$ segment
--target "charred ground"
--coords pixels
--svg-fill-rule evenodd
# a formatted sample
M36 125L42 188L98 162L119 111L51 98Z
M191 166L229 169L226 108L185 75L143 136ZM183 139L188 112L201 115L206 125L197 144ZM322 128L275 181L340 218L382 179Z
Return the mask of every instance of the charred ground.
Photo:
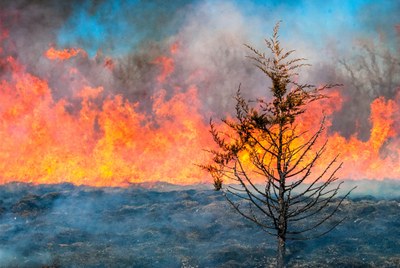
M116 267L262 267L267 263L274 264L275 250L275 239L268 236L261 230L235 213L221 194L207 187L179 187L166 184L155 184L152 189L146 189L140 185L127 188L105 188L79 187L68 184L34 186L29 184L11 183L0 187L0 267ZM289 254L289 265L295 267L400 267L400 194L400 183L387 181L355 194L342 206L341 214L349 218L332 232L317 240L292 242L288 244Z

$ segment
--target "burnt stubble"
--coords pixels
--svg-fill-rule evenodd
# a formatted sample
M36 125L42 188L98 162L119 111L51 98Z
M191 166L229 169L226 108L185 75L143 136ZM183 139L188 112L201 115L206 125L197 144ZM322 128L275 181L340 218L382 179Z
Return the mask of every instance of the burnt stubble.
M275 265L275 240L268 236L260 229L238 215L227 203L221 193L213 191L209 186L182 187L159 183L147 188L142 187L148 185L135 185L128 188L97 188L67 184L34 186L29 184L11 183L0 187L0 267L183 267L262 267ZM400 267L400 207L399 184L394 182L380 183L380 193L364 189L362 193L354 194L344 204L339 214L348 217L342 224L326 236L310 241L293 241L288 244L289 267ZM382 184L389 190L382 189Z

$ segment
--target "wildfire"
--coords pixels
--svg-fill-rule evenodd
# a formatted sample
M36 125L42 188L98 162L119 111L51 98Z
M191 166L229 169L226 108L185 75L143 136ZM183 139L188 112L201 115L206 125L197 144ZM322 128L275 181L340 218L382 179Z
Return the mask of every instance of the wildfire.
M344 163L343 168L337 173L340 177L348 179L376 179L381 180L387 178L398 179L400 174L399 161L399 145L398 128L395 124L395 120L399 115L399 106L398 101L385 99L382 96L371 103L371 112L370 119L372 126L370 132L369 140L363 141L359 140L356 133L347 139L337 133L330 133L329 128L332 123L328 120L326 124L328 130L324 132L316 147L321 146L324 141L328 140L327 149L319 163L321 168L326 167L328 161L339 155L340 161ZM321 110L324 110L329 119L334 111L332 104L340 104L342 99L338 91L331 94L328 100L323 101L319 107L320 111L316 112L317 104L313 104L303 117L301 125L303 129L311 129L315 128L315 123L322 119L322 115ZM320 114L321 118L316 118Z
M58 50L53 47L51 47L46 51L45 55L48 59L53 60L61 60L61 61L69 59L76 56L80 53L81 53L85 55L87 54L82 50L73 48L69 49Z
M61 98L56 100L47 81L30 73L15 58L3 55L3 64L11 71L11 76L0 80L0 183L19 181L35 183L53 183L70 182L78 185L83 184L95 186L126 186L130 183L162 181L179 184L189 184L211 182L209 175L194 165L206 162L210 156L203 150L214 146L209 130L207 118L200 112L203 108L198 96L198 90L195 84L185 88L176 87L174 96L168 96L163 87L175 70L174 56L180 48L175 43L171 48L170 54L158 58L153 62L160 65L160 74L156 77L157 87L153 96L150 112L139 111L137 103L133 103L122 96L105 92L102 87L93 88L83 83L74 96L74 101L79 103L79 111L73 112L68 110L71 100ZM398 178L400 173L399 144L398 134L400 129L395 119L399 116L399 96L395 100L377 99L371 104L371 119L372 126L369 140L361 141L354 135L348 139L329 131L330 119L333 113L341 108L342 98L339 91L331 91L330 98L311 106L300 122L300 129L314 129L316 124L322 117L322 110L326 114L328 131L324 132L321 141L329 140L326 156L322 160L328 162L335 154L340 153L340 158L345 164L339 175L344 178L354 179L369 178L373 179ZM86 57L86 53L80 49L70 49L58 50L51 48L44 54L49 60L67 60L73 57ZM80 74L80 70L71 68L70 74ZM105 66L108 71L112 71L110 59L110 64Z
M10 56L8 63L12 69L12 79L3 80L0 85L0 113L1 117L0 136L2 142L0 146L0 182L21 181L35 183L56 183L67 182L97 186L125 186L130 183L141 182L164 181L179 184L187 184L204 182L207 176L199 175L199 171L195 164L204 162L207 156L203 150L212 142L207 134L208 126L199 112L200 105L197 95L197 89L194 85L184 90L178 91L173 97L166 99L166 92L161 87L153 97L152 116L139 112L137 108L138 104L130 102L119 95L104 96L103 88L93 88L83 85L74 96L80 103L80 113L69 113L66 108L71 104L65 99L56 101L53 97L47 81L28 73L22 65ZM72 69L70 74L76 74L80 70Z

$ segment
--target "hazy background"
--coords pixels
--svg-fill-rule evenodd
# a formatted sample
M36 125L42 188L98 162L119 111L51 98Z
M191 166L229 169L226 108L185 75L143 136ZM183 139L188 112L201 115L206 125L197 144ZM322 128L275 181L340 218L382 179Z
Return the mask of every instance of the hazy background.
M163 1L44 1L2 1L0 14L1 27L9 30L10 38L5 47L13 51L18 60L26 64L31 72L49 80L55 98L67 97L71 98L83 80L89 85L105 87L107 91L120 94L133 101L140 101L142 109L146 110L153 94L159 87L155 78L161 67L153 62L161 55L170 55L171 44L177 44L179 48L174 55L175 71L163 86L172 95L177 86L183 90L193 84L198 87L205 119L212 115L221 116L232 108L231 97L241 82L245 96L264 94L266 87L265 80L245 57L250 52L243 46L244 42L264 50L263 38L269 37L276 22L282 19L281 38L285 48L297 50L297 56L307 58L313 66L301 75L301 79L310 83L341 83L344 100L342 109L335 114L331 131L337 131L347 137L355 133L360 139L367 140L369 136L369 111L371 101L381 95L394 100L399 84L399 21L400 3L396 1L282 1L175 1L167 3ZM42 54L51 46L59 48L82 47L88 54L88 58L72 60L55 68ZM115 67L112 73L104 71L103 60L107 57L112 57ZM78 66L84 77L74 77L66 73L71 66ZM350 65L351 74L346 68Z

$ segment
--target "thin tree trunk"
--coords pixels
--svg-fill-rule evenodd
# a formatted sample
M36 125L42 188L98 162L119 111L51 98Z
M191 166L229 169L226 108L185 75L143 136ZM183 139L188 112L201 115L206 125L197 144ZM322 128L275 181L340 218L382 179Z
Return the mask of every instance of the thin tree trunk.
M285 267L285 253L286 249L285 238L278 236L278 240L277 257L277 268L281 268Z
M279 195L279 209L278 226L277 239L278 237L277 254L277 268L281 268L285 267L285 255L286 247L285 249L286 231L287 221L286 216L286 212L284 199L283 192L283 187L281 184L281 187Z

